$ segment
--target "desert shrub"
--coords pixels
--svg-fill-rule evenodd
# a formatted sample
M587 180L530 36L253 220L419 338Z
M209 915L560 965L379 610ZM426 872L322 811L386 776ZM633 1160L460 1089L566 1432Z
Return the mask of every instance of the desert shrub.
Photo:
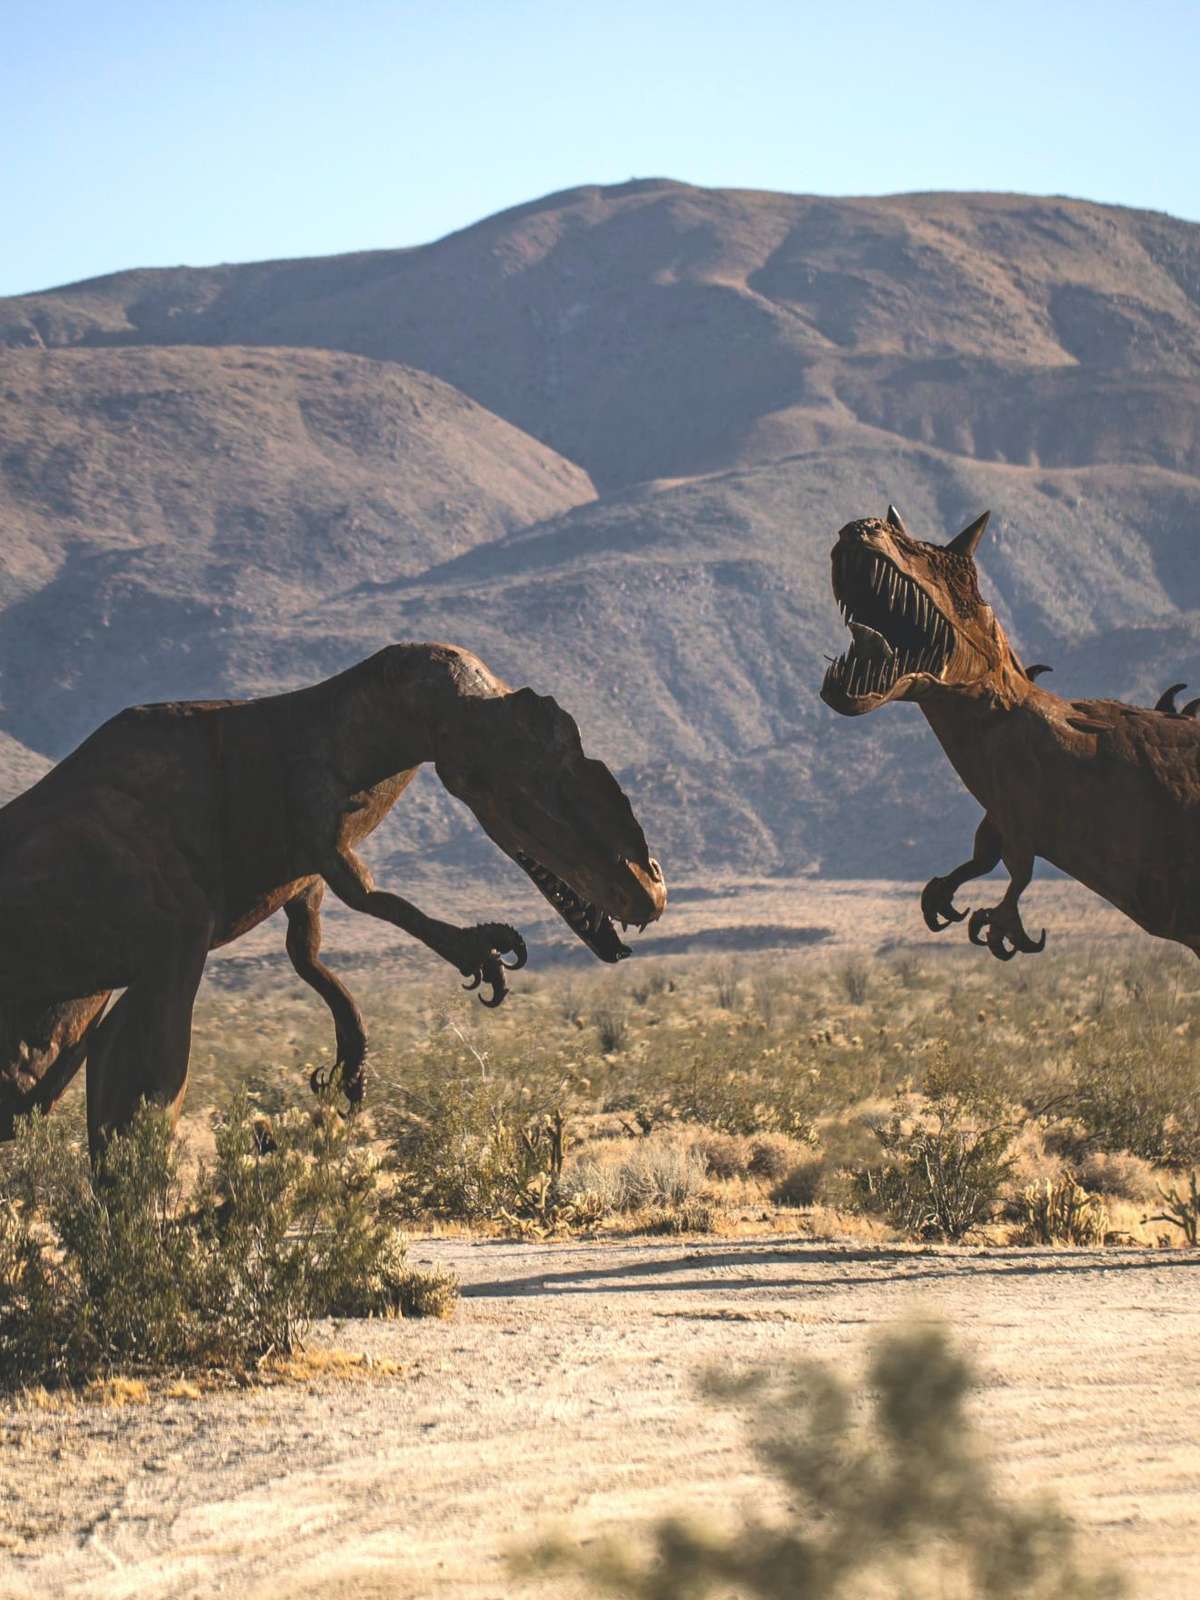
M1167 1208L1162 1212L1145 1220L1165 1222L1181 1230L1188 1245L1194 1248L1200 1241L1200 1192L1198 1188L1196 1171L1188 1174L1188 1188L1185 1192L1175 1185L1158 1191Z
M630 994L637 1005L645 1005L649 999L667 991L669 986L669 980L665 968L657 962L639 963L637 974L630 986Z
M725 1010L731 1012L739 1008L741 997L742 974L739 964L734 961L728 960L715 963L713 969L713 980L717 1004Z
M1047 1180L1027 1187L1020 1198L1019 1218L1021 1225L1015 1242L1029 1245L1040 1244L1045 1245L1064 1244L1082 1246L1102 1244L1109 1225L1108 1213L1102 1199L1084 1189L1068 1174L1055 1181Z
M391 1287L392 1301L399 1315L406 1317L427 1317L446 1319L452 1316L460 1297L460 1285L456 1274L444 1267L436 1267L431 1270L405 1269L394 1278Z
M1015 1132L1011 1150L1012 1164L1009 1183L1010 1191L1019 1209L1020 1198L1030 1186L1059 1180L1064 1174L1064 1162L1060 1155L1049 1153L1046 1147L1043 1130L1037 1122L1031 1119L1022 1124Z
M7 1280L0 1306L0 1370L15 1378L56 1382L123 1369L154 1368L217 1350L220 1331L204 1313L213 1272L204 1230L196 1226L185 1203L178 1170L178 1155L165 1114L142 1112L126 1137L111 1140L95 1179L82 1148L65 1122L33 1117L22 1123L9 1163Z
M786 1135L765 1133L754 1137L750 1142L749 1172L755 1176L771 1179L780 1179L795 1163L803 1148L799 1141Z
M776 1204L800 1208L810 1207L816 1203L821 1193L823 1180L826 1172L826 1157L816 1152L810 1152L793 1163L770 1191L770 1197Z
M1139 1203L1149 1202L1158 1192L1153 1169L1148 1161L1127 1152L1090 1151L1083 1155L1074 1170L1078 1181L1086 1190L1099 1195Z
M732 1134L705 1131L694 1141L693 1148L704 1162L708 1174L720 1180L728 1180L746 1175L752 1159L751 1146L745 1137Z
M239 1097L217 1127L212 1203L205 1223L211 1231L215 1288L230 1341L250 1351L290 1351L314 1317L323 1315L371 1280L393 1247L392 1228L383 1206L378 1169L356 1125L325 1108L312 1112L294 1110L270 1119L266 1141L246 1099Z
M722 1212L712 1201L701 1197L690 1197L677 1204L653 1208L647 1212L644 1224L645 1232L654 1235L676 1235L688 1233L708 1233L715 1230Z
M1127 1151L1151 1162L1185 1166L1200 1159L1200 1088L1194 1070L1194 1047L1150 1021L1143 1032L1124 1018L1103 1039L1091 1045L1076 1065L1076 1080L1070 1096L1069 1110L1084 1126L1091 1146L1108 1152Z
M698 1123L709 1129L742 1136L775 1131L806 1138L812 1123L816 1077L805 1044L797 1039L769 1039L760 1028L738 1025L719 1029L673 1030L673 1037L648 1052L643 1070L659 1087L658 1121L673 1119Z
M468 1220L543 1215L557 1195L564 1163L565 1123L561 1110L533 1112L520 1092L509 1083L488 1079L456 1078L436 1087L423 1098L422 1114L411 1116L392 1128L392 1156L398 1172L401 1196L411 1214L428 1213Z
M874 1129L884 1160L858 1169L853 1176L853 1190L862 1209L880 1214L909 1236L960 1240L995 1213L1013 1169L1011 1148L1017 1129L1012 1123L997 1120L1001 1113L997 1087L979 1068L952 1057L945 1048L935 1052L924 1078L925 1107L915 1116L896 1109L887 1124Z
M579 988L573 980L569 979L561 984L558 991L559 1012L563 1021L571 1026L580 1027L583 1022L584 1008Z
M866 1002L871 989L871 973L868 964L859 958L849 958L838 968L837 975L839 984L846 999L851 1005L860 1006Z
M597 1005L593 1012L593 1021L596 1028L599 1047L602 1054L617 1054L627 1048L630 1030L628 1009L621 1000L609 997Z
M7 1192L0 1214L0 1369L13 1381L72 1382L117 1372L144 1372L199 1364L243 1366L268 1353L292 1351L312 1320L356 1302L376 1310L371 1287L396 1259L396 1242L378 1176L360 1127L325 1110L261 1118L241 1095L217 1128L215 1163L186 1192L180 1178L178 1150L164 1112L144 1109L126 1134L111 1138L95 1175L66 1120L28 1119L7 1159Z
M709 1378L708 1390L717 1400L748 1406L747 1431L757 1454L778 1485L779 1513L755 1512L725 1534L680 1512L655 1524L651 1554L643 1558L619 1535L578 1548L561 1538L543 1543L517 1562L523 1573L581 1573L598 1590L642 1600L705 1600L709 1597L759 1596L766 1600L855 1600L864 1593L901 1595L917 1600L953 1594L965 1600L1116 1600L1127 1591L1116 1573L1088 1571L1078 1556L1073 1526L1049 1500L1010 1501L1000 1489L965 1412L975 1375L942 1330L924 1327L889 1335L875 1347L861 1408L851 1387L829 1366L804 1362L779 1375L758 1372L742 1378Z
M785 1003L789 995L789 986L787 974L779 964L775 963L756 971L752 987L755 1013L765 1028L772 1029L781 1022Z

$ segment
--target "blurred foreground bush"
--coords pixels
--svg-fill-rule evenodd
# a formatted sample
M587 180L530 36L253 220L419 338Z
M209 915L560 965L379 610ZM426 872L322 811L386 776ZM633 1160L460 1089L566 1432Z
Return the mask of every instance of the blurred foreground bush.
M708 1381L714 1398L751 1405L749 1424L756 1451L778 1485L779 1514L748 1516L726 1536L677 1515L654 1525L652 1554L631 1554L629 1541L614 1536L582 1550L562 1540L547 1542L517 1561L522 1571L546 1574L581 1572L597 1589L639 1600L704 1600L708 1596L794 1600L948 1600L1115 1600L1127 1590L1115 1573L1090 1571L1078 1558L1071 1523L1049 1501L1011 1501L1000 1491L964 1413L974 1375L941 1330L923 1327L892 1334L879 1343L866 1381L871 1415L863 1425L856 1423L856 1398L849 1386L824 1365L805 1362L784 1375Z

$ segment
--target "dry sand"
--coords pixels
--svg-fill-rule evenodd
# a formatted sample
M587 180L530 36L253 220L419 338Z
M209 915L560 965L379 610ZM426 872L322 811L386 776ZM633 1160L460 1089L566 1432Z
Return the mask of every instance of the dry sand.
M779 1363L797 1356L823 1356L853 1374L872 1335L901 1317L944 1315L974 1353L986 1380L975 1409L1012 1490L1053 1489L1084 1525L1096 1552L1127 1563L1140 1600L1193 1594L1200 1557L1200 1255L1169 1251L866 1250L809 1241L529 1245L422 1240L413 1255L450 1263L462 1273L467 1295L454 1322L352 1325L332 1336L342 1344L405 1363L402 1375L369 1382L268 1389L107 1409L91 1404L5 1417L0 1510L5 1536L0 1594L104 1597L292 1596L485 1597L574 1593L570 1584L523 1589L500 1564L504 1549L554 1525L586 1537L604 1525L637 1523L681 1503L718 1517L762 1499L762 1478L735 1417L697 1399L693 1377L704 1364Z

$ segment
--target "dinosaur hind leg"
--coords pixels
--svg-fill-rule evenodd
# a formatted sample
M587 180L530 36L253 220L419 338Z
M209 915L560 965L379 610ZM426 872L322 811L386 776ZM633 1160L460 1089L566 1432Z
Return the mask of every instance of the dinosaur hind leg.
M153 964L137 976L100 1025L88 1050L87 1105L89 1144L94 1159L101 1153L107 1134L126 1130L143 1100L167 1108L174 1120L178 1115L187 1080L193 1006L210 944L211 919L201 925L178 929L165 939Z
M1019 898L1030 882L1035 857L1032 851L1005 850L1004 863L1010 874L1010 882L1002 899L995 907L978 909L971 916L968 926L968 934L972 944L985 945L997 959L1008 960L1018 953L1039 953L1045 948L1046 936L1044 928L1038 940L1031 939L1022 925L1019 909Z
M361 1104L364 1092L367 1043L362 1015L350 991L319 958L321 943L321 908L325 885L319 880L284 906L288 921L287 950L295 970L324 1000L333 1017L336 1043L336 1061L333 1071L351 1107ZM323 1086L324 1076L319 1069L312 1074L311 1085L315 1093Z
M966 917L967 913L954 908L953 898L958 889L966 882L990 873L1000 862L1003 847L1000 833L989 815L985 815L978 827L974 839L972 857L946 875L932 878L921 893L921 907L925 922L930 931L939 932Z
M15 1018L6 1013L0 1021L0 1140L8 1140L15 1136L17 1118L37 1110L48 1111L56 1103L85 1061L90 1039L107 1003L109 992L101 993L52 1005L34 1016Z

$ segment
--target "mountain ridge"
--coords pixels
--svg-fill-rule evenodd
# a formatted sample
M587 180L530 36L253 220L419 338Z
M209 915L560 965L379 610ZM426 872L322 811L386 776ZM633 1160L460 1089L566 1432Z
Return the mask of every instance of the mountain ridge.
M996 513L982 559L988 593L1018 646L1056 665L1055 688L1144 699L1200 666L1200 226L1156 213L1051 197L923 194L841 200L650 181L562 190L417 247L209 268L137 269L0 302L0 732L52 757L125 700L266 691L312 680L397 637L450 637L477 650L503 675L552 691L577 714L589 745L625 775L672 869L917 875L944 865L946 830L970 831L976 814L913 707L847 726L816 701L824 654L841 649L826 552L840 523L897 501L918 536L946 539L987 505ZM486 857L459 813L430 786L380 844L402 868L476 868Z

